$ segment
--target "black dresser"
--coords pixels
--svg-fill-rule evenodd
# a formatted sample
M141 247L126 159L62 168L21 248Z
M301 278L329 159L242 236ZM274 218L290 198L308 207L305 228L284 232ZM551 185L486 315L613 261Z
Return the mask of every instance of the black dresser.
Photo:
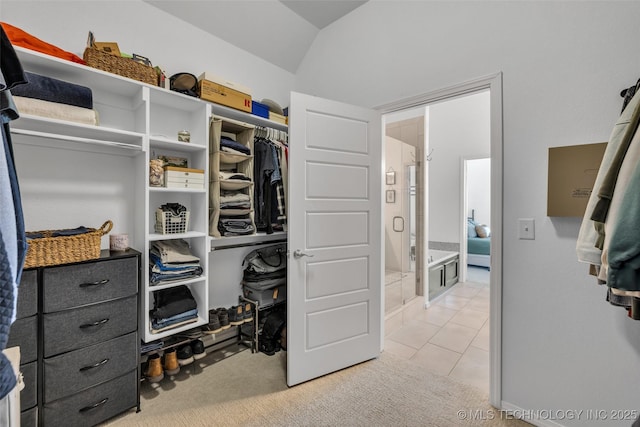
M24 377L25 387L21 393L21 423L22 427L43 426L88 426L95 425L134 407L139 408L139 349L140 341L138 330L139 286L141 276L140 253L136 251L114 252L103 250L99 259L77 263L25 270L19 287L16 320L12 326L7 347L21 346L21 371Z

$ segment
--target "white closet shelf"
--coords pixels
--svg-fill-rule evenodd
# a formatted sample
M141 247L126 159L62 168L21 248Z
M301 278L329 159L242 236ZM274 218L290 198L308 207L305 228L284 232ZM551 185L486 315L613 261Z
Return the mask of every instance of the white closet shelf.
M166 240L181 239L186 239L200 237L204 237L208 235L206 233L193 231L189 231L185 233L166 234L152 233L149 234L149 240L152 241Z
M165 137L151 135L149 139L152 148L160 148L164 149L194 152L206 150L206 146L194 143L188 143L170 139Z
M157 333L149 333L150 339L145 342L149 342L160 339L175 335L178 333L182 332L204 325L208 323L208 319L201 318L199 314L196 322L189 323L181 326L164 331ZM206 313L208 316L208 311Z
M153 187L149 186L149 192L170 193L206 193L206 189L205 188L201 189L183 188L177 188L157 187Z
M186 285L194 283L202 282L206 280L206 276L203 276L191 278L191 279L168 282L160 284L150 285L149 287L149 291L152 292L164 289L176 287L182 285Z
M28 144L46 147L72 149L83 151L103 152L112 154L135 155L143 150L143 134L139 133L71 122L23 114L20 118L11 123L11 134L27 136L31 138L16 138L16 142L23 142Z
M95 90L100 89L112 94L131 98L132 94L138 93L141 86L156 87L141 82L70 61L17 46L14 48L24 69L34 73L40 74L81 85L89 87Z
M285 240L287 239L287 232L281 231L283 232L275 232L271 234L261 233L243 236L230 236L215 238L217 237L209 236L211 249L213 250L239 246L245 246L255 244L269 243L269 242Z

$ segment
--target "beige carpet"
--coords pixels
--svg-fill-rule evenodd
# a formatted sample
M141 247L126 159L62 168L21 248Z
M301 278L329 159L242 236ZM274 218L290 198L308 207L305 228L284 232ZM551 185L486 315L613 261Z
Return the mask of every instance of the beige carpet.
M291 388L286 387L286 352L280 352L273 356L253 354L246 350L225 358L228 354L214 353L181 370L179 374L155 384L142 383L141 412L130 411L106 424L111 427L132 426L162 426L185 427L210 426L369 426L522 426L529 425L517 420L501 419L500 414L488 404L488 396L479 390L451 379L426 372L417 366L385 353L381 357ZM475 416L475 420L461 419L462 416Z

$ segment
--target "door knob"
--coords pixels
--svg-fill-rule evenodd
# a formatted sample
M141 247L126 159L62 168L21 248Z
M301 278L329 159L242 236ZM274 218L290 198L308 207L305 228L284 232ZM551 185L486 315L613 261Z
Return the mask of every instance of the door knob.
M297 259L301 258L305 256L309 257L313 257L315 255L310 255L302 252L301 250L297 249L296 249L293 254L294 258Z

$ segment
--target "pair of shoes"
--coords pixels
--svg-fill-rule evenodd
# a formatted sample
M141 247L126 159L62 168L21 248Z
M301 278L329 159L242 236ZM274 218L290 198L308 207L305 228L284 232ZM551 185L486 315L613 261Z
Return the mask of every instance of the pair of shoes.
M149 381L153 383L159 382L164 378L164 374L160 354L155 353L150 355L149 355L146 367L144 373L144 377Z
M192 363L196 360L200 359L206 356L204 344L201 340L197 339L187 344L180 346L177 351L177 361L180 366L185 366Z
M177 353L175 348L171 348L164 351L163 362L163 368L165 373L169 375L176 375L180 370L180 366L178 362Z
M218 310L209 310L209 323L203 327L202 326L202 331L206 334L215 334L223 330L219 317Z
M252 307L250 303L246 303L244 304L243 315L244 323L252 322L253 320L253 312Z
M234 325L235 326L240 325L244 323L244 309L242 305L237 305L239 306L232 306L229 310L228 312L229 316L229 321L230 325Z
M216 313L222 330L225 330L230 328L230 318L229 311L225 308L216 308L218 309L210 310L210 317L212 312Z

